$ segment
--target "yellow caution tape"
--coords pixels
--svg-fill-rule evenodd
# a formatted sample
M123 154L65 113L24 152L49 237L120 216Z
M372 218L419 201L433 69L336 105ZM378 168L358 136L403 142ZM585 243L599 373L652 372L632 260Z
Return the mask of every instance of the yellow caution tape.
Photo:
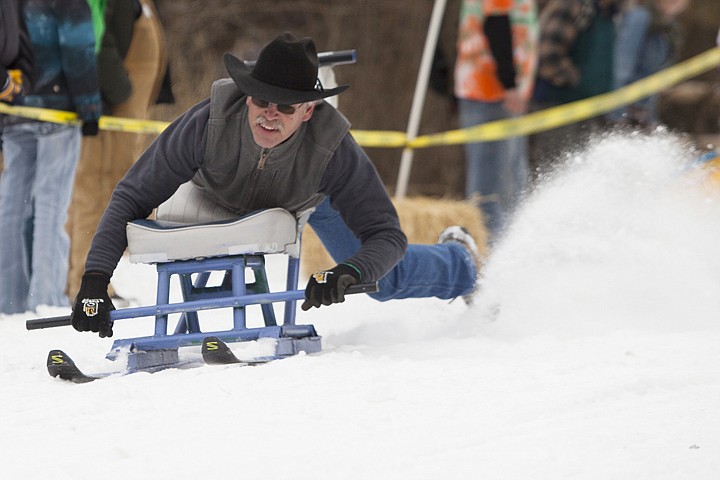
M21 106L11 106L4 103L0 103L0 113L3 114L14 115L37 120L55 123L73 124L78 123L76 113L63 111Z
M409 140L404 132L359 130L351 131L357 142L363 147L420 148L442 145L451 145L485 141L492 141L540 132L606 113L666 89L688 79L720 66L720 47L716 47L678 64L615 91L510 119L489 122L474 127L421 136ZM150 134L159 134L168 126L169 122L102 116L99 121L99 129L106 130ZM21 106L11 106L0 102L0 114L16 115L37 120L56 123L79 124L78 115L72 112Z
M420 148L438 145L460 144L483 141L492 141L515 136L540 132L606 113L668 88L684 80L696 76L720 65L720 47L716 47L685 61L612 92L532 113L517 118L490 122L469 128L422 136L408 142L408 148Z
M151 134L160 134L169 124L168 122L136 119L104 116L101 116L99 122L99 128L105 130Z
M65 111L22 106L10 106L6 104L0 103L0 114L14 115L47 122L79 125L80 122L76 113ZM100 129L106 130L139 133L158 134L162 132L169 124L168 122L157 121L105 116L101 116L98 123Z
M357 130L352 130L351 133L359 145L366 147L405 147L407 144L407 137L404 132L394 131L379 131Z

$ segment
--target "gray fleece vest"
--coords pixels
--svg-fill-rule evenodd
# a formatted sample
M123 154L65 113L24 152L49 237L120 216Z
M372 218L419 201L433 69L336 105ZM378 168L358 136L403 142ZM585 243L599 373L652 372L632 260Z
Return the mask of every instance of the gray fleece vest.
M320 183L328 163L341 141L349 131L350 125L346 118L328 104L322 102L318 104L311 119L303 123L296 133L283 143L271 149L264 149L255 144L248 123L248 111L245 101L246 97L230 79L215 81L212 87L210 112L207 129L207 141L203 165L193 179L193 183L219 204L239 215L258 209L281 207L297 215L321 202L324 196L319 192Z

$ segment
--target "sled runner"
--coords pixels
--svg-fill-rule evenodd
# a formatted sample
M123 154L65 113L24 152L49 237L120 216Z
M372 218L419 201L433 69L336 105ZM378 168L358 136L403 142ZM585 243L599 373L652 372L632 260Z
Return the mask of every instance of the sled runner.
M267 362L263 361L240 360L223 341L213 336L204 338L202 345L202 361L187 360L187 361L144 368L140 370L149 373L154 373L169 368L193 368L205 365L229 365L242 367L260 365ZM116 372L84 373L64 351L55 349L49 352L46 363L48 373L52 376L71 382L81 384L107 378L121 376L139 371L135 370L131 371L127 370Z
M129 262L155 264L157 272L156 305L113 310L110 314L112 321L151 316L155 318L154 333L149 336L115 340L106 357L111 360L128 357L127 371L153 370L159 367L179 364L178 348L190 346L200 346L209 336L226 344L272 338L275 344L274 352L251 361L267 361L294 355L300 352L313 353L321 351L321 339L313 325L296 325L296 302L304 298L304 291L297 289L300 266L300 245L302 229L311 211L296 217L284 209L275 208L253 212L238 218L209 200L200 189L189 183L180 187L174 196L158 208L157 220L138 220L127 224ZM265 266L265 255L284 254L288 258L285 291L271 291ZM202 329L201 311L225 309L230 312L231 326L223 331ZM68 316L29 320L25 323L29 330L71 324ZM174 275L179 280L182 301L170 303L170 282ZM376 284L352 285L346 293L364 293L377 291ZM252 327L248 321L248 306L260 305L260 318L254 319ZM274 306L277 302L285 305L282 321L278 322ZM179 318L173 329L169 329L170 316L178 314ZM221 280L211 285L211 277ZM54 351L57 359L63 351Z

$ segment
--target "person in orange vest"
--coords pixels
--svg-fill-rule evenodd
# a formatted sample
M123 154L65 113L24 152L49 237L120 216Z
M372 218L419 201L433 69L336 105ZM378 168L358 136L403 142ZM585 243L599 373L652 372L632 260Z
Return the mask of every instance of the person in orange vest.
M462 0L455 69L455 95L458 101L460 127L467 128L487 122L515 117L526 112L533 88L537 54L537 17L535 0ZM529 173L526 137L515 137L496 141L466 144L466 197L478 200L492 242L501 233L511 212L528 183Z

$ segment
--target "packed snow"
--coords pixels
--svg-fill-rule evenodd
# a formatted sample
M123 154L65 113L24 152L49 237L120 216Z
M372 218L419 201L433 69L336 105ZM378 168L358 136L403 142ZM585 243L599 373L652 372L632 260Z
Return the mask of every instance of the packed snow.
M703 170L689 164L698 155L681 140L662 132L649 136L610 136L599 139L591 149L569 155L564 165L541 177L489 258L475 305L432 299L377 302L364 295L350 296L344 304L298 314L298 323L313 323L323 338L323 352L281 360L257 367L215 366L128 375L80 385L51 378L44 367L47 354L53 347L65 350L85 371L108 371L122 367L103 358L113 341L66 327L26 331L26 319L69 313L67 309L51 308L0 318L3 356L0 366L0 478L30 480L243 478L248 479L674 479L716 479L720 477L720 187L707 184ZM154 303L154 267L122 261L113 279L117 291L137 306ZM116 321L115 339L152 334L151 318ZM282 282L284 258L270 258L271 281ZM188 359L199 352L185 348Z

